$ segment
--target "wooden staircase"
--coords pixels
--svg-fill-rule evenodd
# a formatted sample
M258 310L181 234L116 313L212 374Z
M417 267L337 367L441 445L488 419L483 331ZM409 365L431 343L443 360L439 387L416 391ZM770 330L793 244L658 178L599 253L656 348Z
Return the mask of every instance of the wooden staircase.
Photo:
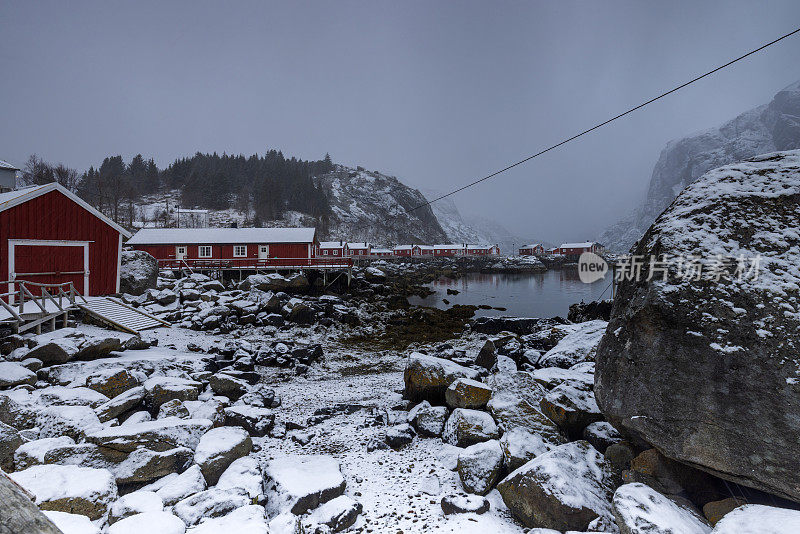
M87 302L78 303L78 307L95 318L117 329L138 335L143 330L171 325L167 322L145 312L132 307L116 299L109 297L90 298Z

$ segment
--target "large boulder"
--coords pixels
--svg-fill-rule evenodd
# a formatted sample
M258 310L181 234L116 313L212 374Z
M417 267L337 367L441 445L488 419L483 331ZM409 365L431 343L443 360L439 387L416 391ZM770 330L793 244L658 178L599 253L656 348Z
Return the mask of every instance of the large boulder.
M0 361L0 389L5 388L9 388L24 384L31 385L35 384L36 380L36 374L18 363Z
M445 400L445 393L450 384L459 378L478 379L478 372L448 360L414 352L408 358L404 372L405 389L404 393L405 397L415 402L427 400L434 404L443 404Z
M158 268L158 262L153 256L146 252L137 250L131 251L123 251L121 259L120 280L120 292L135 295L141 295L148 289L156 289L159 269Z
M550 528L562 531L569 530L586 531L590 523L599 518L611 518L610 502L614 491L614 475L601 454L585 441L578 441L562 445L537 457L510 474L498 484L497 488L509 509L525 526Z
M168 418L159 420L107 428L90 434L86 436L87 441L109 449L129 453L140 447L146 448L153 451L161 452L178 447L186 447L193 450L197 447L202 435L211 428L212 422L206 419L193 419L185 420L177 418Z
M796 267L800 262L800 235L788 230L800 226L800 150L765 155L710 171L687 187L653 225L631 252L640 256L698 257L702 275L686 276L686 263L668 262L667 274L620 281L607 331L597 350L595 394L600 409L616 427L656 447L667 457L696 466L723 478L800 501L800 472L796 467L796 446L800 439L800 321L797 298L798 277ZM757 273L750 269L759 261Z
M754 504L748 504L738 508L727 514L715 525L712 534L742 534L746 533L763 534L781 534L791 532L800 532L800 511Z
M264 468L264 486L268 493L267 501L268 511L273 514L277 514L288 511L296 515L301 515L344 493L346 483L341 473L338 461L334 457L319 455L309 456L287 456L269 461Z
M492 391L490 387L483 383L478 381L464 378L460 378L453 382L446 390L445 395L447 404L452 408L459 408L480 409L484 408L491 397Z
M69 465L42 465L29 468L9 475L13 480L34 496L34 502L43 510L53 510L84 515L93 520L99 519L105 515L111 504L117 497L117 486L111 473L104 469L98 469Z
M492 440L472 445L466 448L458 455L457 468L463 487L470 493L484 495L490 491L499 479L502 471L504 457L502 448L497 440Z
M442 434L443 440L448 443L460 447L466 447L478 443L498 438L500 433L496 424L491 415L485 412L475 410L458 408L454 410L448 419L444 427Z

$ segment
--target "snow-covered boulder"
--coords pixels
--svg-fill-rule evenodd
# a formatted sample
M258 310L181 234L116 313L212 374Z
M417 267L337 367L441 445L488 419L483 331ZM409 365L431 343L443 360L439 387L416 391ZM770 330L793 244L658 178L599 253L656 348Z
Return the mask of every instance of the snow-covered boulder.
M529 527L542 527L560 530L586 530L591 522L599 517L610 518L614 475L600 453L584 440L561 445L537 457L510 474L499 483L497 487L506 505L523 524Z
M537 363L539 367L558 367L566 369L575 364L594 358L594 354L599 343L605 332L608 322L600 320L594 320L572 325L566 325L560 328L571 331L559 341L557 345L540 357Z
M287 456L271 460L264 467L264 486L267 492L267 508L272 516L288 511L296 515L301 515L344 493L346 483L341 473L338 461L332 457L321 455L311 455L309 456Z
M631 252L641 256L697 257L690 265L667 261L667 275L620 281L607 332L597 350L595 395L600 409L611 423L656 447L666 456L742 484L800 501L796 446L800 439L800 378L800 322L798 288L800 257L800 236L793 229L800 225L800 150L762 155L708 172L684 189ZM696 272L699 264L700 276L685 276L688 268Z
M118 417L124 413L135 408L143 403L145 398L145 392L144 387L138 386L127 390L112 398L94 409L100 422L105 422Z
M261 437L266 435L273 426L275 418L274 412L270 409L244 405L238 405L224 408L225 424L229 426L238 426L244 428L251 436Z
M226 397L232 400L237 400L248 391L248 385L245 381L224 373L217 373L209 377L209 385L216 394Z
M14 466L14 458L16 450L25 442L17 430L9 425L0 422L0 468L11 471Z
M534 434L522 427L514 427L503 434L499 442L503 453L506 469L510 472L515 470L536 457L555 448L556 445L544 440L539 434Z
M87 376L85 381L86 387L102 394L110 400L125 392L140 385L138 379L128 369L122 368L111 368L109 369L101 369Z
M500 373L491 376L487 381L493 391L491 400L487 403L487 409L497 423L501 430L505 432L516 427L521 427L534 434L540 435L544 439L557 445L566 441L555 424L541 412L540 403L546 392L528 373L522 372Z
M194 450L199 442L202 435L211 428L211 421L203 419L192 419L186 420L175 418L168 418L159 420L108 428L88 434L85 438L90 442L108 448L123 452L130 453L140 446L154 451L163 451L179 447L186 447Z
M256 459L251 456L247 456L234 460L221 475L216 485L217 489L225 489L238 488L246 490L253 502L260 503L264 503L263 476L260 464Z
M448 406L452 408L457 408L480 409L484 408L491 397L492 391L490 387L480 381L463 378L459 378L452 383L448 387L445 393L445 398Z
M156 259L145 251L132 250L134 251L123 251L121 259L120 280L120 292L135 295L141 295L148 289L157 288L158 268L158 263Z
M9 533L21 533L34 532L38 534L65 534L32 502L31 496L7 476L4 472L0 471L0 517L2 521L0 528Z
M56 511L44 511L43 513L59 530L63 534L101 534L100 528L95 525L88 517L83 515ZM20 530L16 532L34 532L31 530ZM37 533L43 531L36 531Z
M39 403L47 406L88 406L94 409L107 402L109 398L101 393L86 387L76 387L50 386L36 391L37 399Z
M118 484L146 483L170 474L184 471L192 463L193 452L185 447L177 447L163 451L155 451L145 448L138 448L131 453L120 463L112 468Z
M24 384L33 385L37 381L36 373L17 363L11 362L0 361L0 389L9 388Z
M43 464L45 460L45 454L50 450L67 445L75 445L75 441L67 435L53 438L43 438L30 441L25 443L18 447L14 453L14 464L15 470L22 470L30 466Z
M622 440L621 434L609 423L605 421L598 421L588 425L584 430L583 434L583 438L595 447L600 452L604 453L609 446Z
M58 437L66 435L77 441L82 441L87 434L100 430L102 426L93 409L87 406L47 406L39 410L36 420L40 430L39 437Z
M308 531L315 531L320 526L326 527L333 532L339 532L348 528L353 525L362 511L363 507L361 503L344 494L323 504L304 518L303 524Z
M199 465L208 485L215 485L222 474L234 461L249 454L252 449L252 441L247 431L239 427L221 427L210 430L202 436L194 454L194 462Z
M111 504L117 497L117 486L111 473L107 470L68 465L40 465L10 474L11 478L34 496L34 502L43 510L51 510L81 514L95 520L104 516Z
M592 423L603 419L594 397L591 387L582 382L567 381L557 386L545 394L540 402L540 406L543 413L554 422L570 437L579 438L587 426Z
M202 521L198 525L187 530L187 534L218 534L222 533L239 534L269 534L269 528L266 520L265 511L263 507L256 505L248 505L236 509L227 514L217 518L208 518Z
M454 410L448 419L443 430L442 437L445 442L455 446L464 447L489 440L498 438L500 434L497 426L492 416L485 412L474 410L458 408Z
M186 527L183 521L171 513L162 511L151 511L130 516L111 525L108 530L108 534L140 534L147 533L170 534L185 534Z
M441 501L441 507L444 514L448 515L466 513L482 514L488 512L490 508L490 503L485 497L474 495L445 495Z
M398 449L404 446L411 444L416 434L415 429L410 425L406 423L403 424L395 425L387 429L385 435L385 441L392 449Z
M612 511L621 534L670 534L689 533L706 534L711 532L711 527L704 518L690 508L681 505L659 493L645 484L637 483L621 485L614 494L612 504Z
M754 504L748 504L738 508L727 514L715 525L712 534L782 534L792 532L800 532L800 511Z
M430 356L415 352L408 357L404 373L404 379L405 385L404 396L413 401L427 400L435 404L442 404L445 399L445 392L451 383L460 378L478 379L478 372L474 370L445 359Z
M193 400L197 400L203 385L199 382L179 377L153 377L144 382L145 398L153 413L156 413L162 404L170 400L177 399L181 401Z
M408 414L408 420L416 429L420 435L428 437L440 437L449 414L448 408L444 406L432 406L427 401L423 401L410 410Z
M192 495L200 492L206 489L206 483L199 466L193 465L181 474L171 474L143 488L143 489L153 491L161 498L166 506L171 506L180 501Z
M458 456L457 469L464 489L470 493L484 495L490 491L499 479L502 470L504 457L502 448L497 440L492 440L472 445L464 449Z
M173 512L188 526L197 525L202 519L207 518L221 517L241 507L251 504L250 498L245 490L238 488L230 488L223 490L216 488L211 488L195 494L180 501L174 505Z
M152 491L139 490L120 497L112 506L109 514L108 521L110 524L136 514L151 512L158 512L163 511L164 505L162 498Z

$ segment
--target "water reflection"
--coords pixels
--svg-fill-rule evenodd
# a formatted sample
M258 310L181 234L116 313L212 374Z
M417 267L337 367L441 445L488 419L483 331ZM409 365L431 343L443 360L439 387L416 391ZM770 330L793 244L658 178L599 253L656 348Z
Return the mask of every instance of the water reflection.
M605 298L610 298L610 277L606 280L600 280L592 284L584 284L579 280L577 269L565 269L533 274L490 274L474 273L456 280L442 278L428 285L436 292L423 299L415 297L409 299L412 304L447 308L455 304L467 304L506 308L506 310L484 309L478 311L478 316L505 315L535 317L566 316L570 304L577 302L597 300L601 295Z

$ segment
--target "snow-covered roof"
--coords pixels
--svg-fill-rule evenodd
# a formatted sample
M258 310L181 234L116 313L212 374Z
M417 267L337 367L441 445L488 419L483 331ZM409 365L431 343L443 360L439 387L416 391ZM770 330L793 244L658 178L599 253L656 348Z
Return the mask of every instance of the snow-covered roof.
M28 187L4 193L0 193L0 211L6 210L53 191L58 191L107 224L119 232L126 237L130 237L132 234L73 193L56 182L53 182L43 185ZM47 216L46 213L41 216Z
M0 169L17 171L21 170L11 164L3 160L0 160Z
M540 247L543 245L540 243L534 243L536 244L531 244L522 246L521 248L524 249L533 249L539 247Z
M480 244L478 245L467 245L466 249L471 250L484 250L489 249L493 247L493 245L484 244Z
M246 243L312 243L316 232L315 228L204 228L200 229L188 228L160 228L156 229L141 229L126 243L130 245L188 244L223 244Z
M179 213L196 214L205 214L209 213L209 210L205 209L191 209L177 208L177 212Z
M354 243L352 242L348 242L348 247L351 249L369 249L371 246L371 244L364 242L358 242Z
M441 250L460 249L464 249L466 245L460 244L436 244L438 245L433 245L434 250Z
M417 246L421 249L419 250L433 250L434 248L433 246L427 245L419 245Z
M592 242L580 242L576 243L565 243L561 244L560 248L589 248L591 247L596 243Z
M394 247L393 250L409 250L418 245L398 245Z
M324 242L320 242L319 247L321 249L331 249L335 248L338 249L347 246L347 243L340 241L328 241Z
M392 251L391 249L381 248L373 248L372 251L373 254L386 253L391 253Z

